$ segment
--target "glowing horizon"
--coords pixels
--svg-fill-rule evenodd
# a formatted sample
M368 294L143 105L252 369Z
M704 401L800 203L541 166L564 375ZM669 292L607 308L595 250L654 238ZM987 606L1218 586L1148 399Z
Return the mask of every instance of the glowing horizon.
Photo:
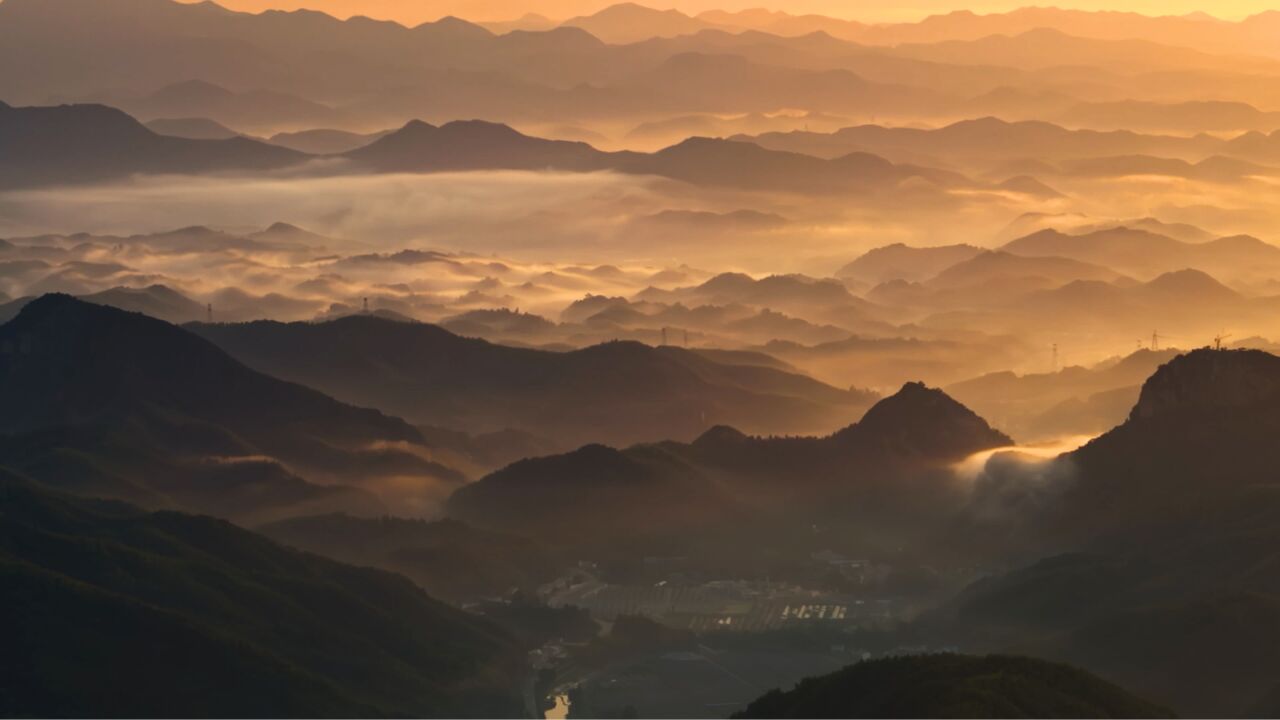
M1045 5L1017 0L991 0L969 5L955 0L918 0L910 5L840 0L798 0L783 3L778 0L652 0L636 3L659 10L673 9L692 15L713 10L737 11L759 9L784 12L794 15L814 14L869 23L915 22L930 16L965 11L981 14L997 14L1033 7L1100 12L1129 12L1155 17L1167 16L1204 15L1227 21L1238 21L1257 14L1277 10L1266 0L1235 0L1219 3L1208 10L1196 0L1161 1L1157 0L1130 0L1119 4L1102 0L1066 0ZM233 10L256 12L271 10L316 10L342 18L360 15L412 25L451 16L479 22L511 21L532 13L558 21L594 13L625 0L548 0L535 6L520 0L212 0L218 4ZM199 2L203 0L178 0L182 2Z

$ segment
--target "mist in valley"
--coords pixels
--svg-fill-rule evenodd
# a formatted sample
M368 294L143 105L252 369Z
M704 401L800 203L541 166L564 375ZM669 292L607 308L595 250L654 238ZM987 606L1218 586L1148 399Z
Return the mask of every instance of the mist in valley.
M1280 711L1280 586L1274 580L1280 377L1280 14L1239 8L1181 15L1046 8L840 6L784 7L481 3L180 3L169 0L3 0L0 4L0 528L10 682L0 694L0 714L30 716L821 717L1273 715Z

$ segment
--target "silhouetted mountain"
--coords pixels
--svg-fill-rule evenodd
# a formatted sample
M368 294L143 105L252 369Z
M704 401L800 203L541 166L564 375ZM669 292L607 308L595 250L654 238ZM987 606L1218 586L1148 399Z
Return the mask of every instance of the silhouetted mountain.
M1012 445L1013 441L1007 436L991 428L985 420L940 390L929 388L921 383L908 383L896 394L875 404L858 423L836 434L834 438L863 446L889 451L898 456L960 459L980 449Z
M656 10L633 3L621 3L606 8L592 15L572 18L563 22L562 26L581 28L607 43L620 44L634 43L656 37L672 37L695 33L715 26L675 10Z
M476 121L452 122L438 127L419 121L412 121L400 129L364 147L349 152L345 155L360 166L384 172L506 169L587 171L603 169L609 165L608 156L583 143L547 140L526 136L504 125Z
M920 177L945 185L964 182L959 176L935 170L895 165L879 157L864 153L856 153L830 160L790 153L765 150L753 144L703 138L693 138L649 156L641 156L622 167L631 171L659 175L698 184L817 193L845 192L852 190L868 191L890 187L907 178Z
M261 527L258 531L278 542L353 564L376 567L405 575L435 597L461 601L504 595L515 588L530 592L555 578L565 564L534 541L514 536L473 529L459 522L447 520L430 522L390 517L364 519L341 514L289 518Z
M866 660L829 675L802 680L793 690L774 690L754 701L734 718L821 718L1020 717L1024 718L1091 717L1159 718L1174 716L1170 710L1143 700L1110 683L1077 668L1025 657L1005 656L925 655Z
M1085 317L1093 318L1095 331L1157 327L1173 313L1178 317L1180 332L1188 334L1187 340L1206 345L1221 331L1224 317L1231 317L1233 322L1251 323L1272 316L1280 302L1275 298L1258 298L1243 296L1200 270L1186 269L1163 274L1146 283L1083 281L1075 281L1056 288L1032 291L1010 300L1004 309L1027 322L1035 322L1037 318L1052 316L1062 323L1073 323Z
M241 133L233 130L218 122L207 118L194 117L164 118L152 120L144 125L155 134L198 140L222 140L238 137Z
M1041 276L1056 284L1079 280L1104 280L1113 281L1120 278L1120 274L1102 266L1058 257L1025 257L997 251L987 251L947 268L929 281L930 286L941 287L951 287L988 282L999 277L1020 276Z
M1053 229L1037 232L1010 242L1001 247L1002 251L1024 256L1057 256L1104 266L1137 277L1149 277L1188 268L1198 269L1215 276L1232 277L1272 276L1280 267L1280 248L1248 236L1238 236L1197 243L1183 242L1149 231L1124 227L1116 227L1083 234L1066 234Z
M1141 386L1157 367L1179 354L1177 350L1153 350L1141 349L1127 356L1088 367L1073 366L1047 373L1019 375L1009 371L997 372L946 386L947 393L1022 439L1053 439L1068 435L1091 435L1101 433L1123 422L1137 400Z
M163 285L154 285L144 288L131 288L119 287L79 297L84 301L117 308L126 311L140 313L172 323L192 322L206 316L206 307ZM17 316L24 306L37 298L23 297L0 306L0 323L5 323Z
M392 132L391 130L374 133L362 134L338 130L315 129L295 132L275 134L268 139L269 143L300 152L318 155L340 154L349 152L366 146Z
M829 158L855 151L873 152L896 162L944 163L993 171L1017 161L1031 159L1052 165L1070 160L1141 153L1160 157L1197 160L1225 148L1224 142L1207 135L1189 137L1140 134L1129 130L1103 132L1085 129L1069 129L1043 121L1008 122L992 116L956 122L937 129L926 129L872 125L849 127L827 134L812 132L768 133L745 139L771 149L799 152Z
M5 713L27 716L95 715L145 717L200 714L212 716L513 716L521 712L520 681L523 665L511 637L488 622L435 601L404 578L383 571L353 567L281 547L260 536L215 519L169 512L148 513L120 503L72 499L42 490L0 472L0 557L4 575L3 666L13 672L2 702Z
M448 515L489 528L510 528L516 532L542 537L561 545L603 540L610 544L626 537L641 545L668 534L675 536L717 527L742 514L737 502L709 479L673 455L643 446L626 452L599 445L589 445L567 454L520 461L456 491L448 500Z
M190 322L205 317L206 307L163 285L154 285L143 289L123 288L115 288L79 298L90 303L110 306L127 311L140 313L172 323Z
M840 426L859 415L873 396L836 389L805 377L761 367L725 365L676 347L653 348L630 342L609 343L567 353L512 348L459 337L436 326L393 322L367 317L350 317L325 323L253 323L242 325L193 325L188 327L254 368L322 389L338 397L406 417L416 422L478 432L514 427L571 446L591 441L624 444L665 439L689 439L717 422L731 422L758 432L799 432Z
M199 173L236 170L264 170L297 164L306 157L292 151L239 137L225 140L194 140L158 135L119 110L93 105L73 105L53 107L0 108L0 187L19 187L88 182L112 179L136 173Z
M911 247L900 243L873 249L836 271L836 277L850 278L871 284L876 284L899 279L916 282L932 278L949 267L973 258L984 251L980 248L969 245L957 245L923 248Z
M340 115L331 108L285 93L260 90L234 92L209 82L192 80L166 86L151 94L140 98L122 98L112 101L129 114L144 120L153 120L159 118L208 118L221 124L253 130L263 128L329 126L341 121Z
M853 154L830 161L792 153L769 151L752 144L702 138L691 139L652 154L601 152L583 143L539 139L524 135L506 126L478 121L454 122L438 127L414 120L399 130L345 155L359 168L384 172L516 169L527 170L591 171L608 169L635 174L651 174L701 185L823 193L874 190L889 187L907 178L921 177L945 186L965 182L953 173L908 166L897 166L873 155Z
M423 459L421 434L400 420L346 405L315 391L268 377L246 368L203 339L158 320L61 296L45 296L29 303L15 319L0 327L0 385L7 399L0 413L0 463L47 483L78 492L127 499L152 506L190 508L225 516L269 518L293 508L373 510L378 504L369 494L347 487L313 485L295 476L287 467L330 482L370 481L386 473L447 483L459 480L458 473Z
M1066 112L1058 119L1065 124L1100 129L1120 129L1186 132L1221 131L1229 132L1250 131L1270 132L1280 128L1280 112L1265 112L1245 103L1218 101L1191 101L1179 103L1162 103L1128 100L1111 102L1083 103Z
M916 541L938 514L954 510L944 498L950 491L937 473L975 452L1012 444L1012 440L939 391L910 383L898 393L875 404L861 421L827 437L752 437L728 427L712 428L691 444L640 445L624 450L591 445L569 454L519 462L457 490L447 502L448 515L482 527L506 529L576 547L599 539L602 554L617 543L689 545L680 551L697 554L705 541L712 545L767 542L767 532L750 539L740 535L748 529L819 522L858 528L857 532L872 535L871 527L891 527L904 544Z

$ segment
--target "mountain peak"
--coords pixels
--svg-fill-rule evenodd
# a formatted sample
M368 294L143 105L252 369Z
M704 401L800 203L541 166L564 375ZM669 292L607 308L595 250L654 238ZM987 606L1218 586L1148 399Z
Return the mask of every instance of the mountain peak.
M1150 419L1186 411L1204 411L1248 407L1267 400L1274 400L1280 392L1280 358L1260 350L1213 350L1205 348L1181 355L1160 367L1144 384L1137 404L1130 415L1131 419Z
M717 425L707 430L693 442L693 446L698 448L719 447L736 447L748 440L749 436L730 426L724 425Z
M931 388L920 382L908 382L895 394L876 403L857 424L840 432L840 436L864 442L893 445L909 454L951 459L964 457L978 451L1015 444L1008 436L994 429L980 416L939 389Z
M215 422L230 421L248 437L254 426L294 421L308 427L318 436L344 437L351 443L372 438L420 441L422 436L403 421L372 411L346 406L318 392L272 378L249 369L206 340L183 329L148 316L82 300L63 294L47 294L29 302L11 322L0 326L0 393L7 401L0 409L0 429L15 431L88 422L105 417L115 417L142 408ZM60 397L59 403L49 403L49 397Z

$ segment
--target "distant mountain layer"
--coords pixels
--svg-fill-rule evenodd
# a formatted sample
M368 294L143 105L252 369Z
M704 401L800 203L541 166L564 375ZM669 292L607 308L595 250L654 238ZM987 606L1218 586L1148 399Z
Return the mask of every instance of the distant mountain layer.
M790 153L765 150L753 144L696 138L653 154L600 152L587 144L527 137L504 125L476 121L454 122L438 127L414 120L397 131L379 136L341 155L346 165L325 165L314 172L435 172L469 170L555 170L573 172L611 170L624 173L656 175L703 185L815 193L867 192L919 177L944 186L968 183L960 175L926 168L895 165L875 156L857 153L831 160ZM275 145L240 137L221 140L195 140L156 134L125 114L104 106L14 107L0 106L0 148L12 148L0 156L0 188L109 180L135 174L204 173L223 171L259 171L299 165L312 156ZM361 144L348 138L337 143ZM331 138L318 140L321 144L336 142Z
M384 172L507 169L582 171L612 170L627 173L656 175L703 185L826 193L875 188L911 177L923 177L944 185L964 181L957 175L923 168L898 166L871 155L853 153L830 161L792 153L767 151L751 144L704 138L694 138L652 154L626 152L604 153L585 144L528 137L505 126L474 121L449 123L439 128L419 121L346 155L360 168Z
M299 163L307 157L293 151L240 137L217 140L196 140L157 134L122 112L103 106L91 105L15 108L0 104L0 188L9 188L109 180L132 174L184 174L226 171L260 171Z
M0 470L0 595L5 607L0 665L8 678L0 706L5 715L155 717L201 714L224 717L277 716L347 717L380 715L506 717L522 711L519 683L524 664L506 633L480 619L431 599L406 579L381 571L346 565L288 549L220 520L171 512L147 513L128 505L97 500L78 500L41 490Z
M774 368L721 363L679 347L654 348L631 342L615 342L566 353L513 348L460 337L436 326L356 316L323 323L190 324L189 328L255 369L312 386L355 403L374 407L421 423L479 432L509 428L521 429L571 447L587 442L631 443L676 438L689 439L716 423L733 423L758 432L771 433L830 430L857 418L875 398L867 393L842 390Z
M1171 108L1154 104L1147 111L1151 118L1128 125L1118 120L1101 124L1102 129L1087 129L1090 124L1081 122L1068 127L1040 120L1011 122L993 116L964 120L934 129L864 125L848 127L829 133L792 131L733 137L769 148L830 158L856 151L875 153L896 162L949 165L981 169L994 174L1031 163L1039 164L1037 175L1061 172L1072 163L1093 163L1098 158L1137 156L1196 162L1218 155L1269 163L1280 157L1278 144L1260 132L1225 139L1209 135L1145 134L1141 130L1162 129L1153 118L1170 114ZM1226 127L1230 130L1275 129L1260 117L1251 122ZM1173 129L1181 131L1196 124L1188 118ZM1181 110L1186 116L1197 116L1194 107ZM1185 161L1180 171L1188 172Z
M832 674L803 680L793 690L774 690L753 702L735 718L826 718L1019 717L1024 718L1091 717L1158 718L1173 717L1172 711L1141 699L1116 686L1077 668L1025 657L1005 656L923 655L863 661Z

